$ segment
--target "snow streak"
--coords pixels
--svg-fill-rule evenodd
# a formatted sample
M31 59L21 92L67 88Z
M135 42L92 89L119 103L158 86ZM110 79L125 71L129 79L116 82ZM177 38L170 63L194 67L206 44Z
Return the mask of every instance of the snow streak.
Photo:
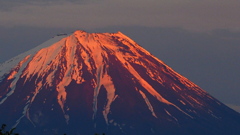
M157 117L152 106L150 102L144 93L140 90L139 91L146 103L149 109L152 113L153 116L157 118Z

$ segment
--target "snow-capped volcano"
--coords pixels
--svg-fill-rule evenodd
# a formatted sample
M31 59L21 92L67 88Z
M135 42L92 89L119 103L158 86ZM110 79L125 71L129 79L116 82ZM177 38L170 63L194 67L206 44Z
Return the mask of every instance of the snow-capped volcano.
M88 33L84 31L76 31L70 35L60 35L55 37L31 50L16 57L0 65L0 122L17 127L17 131L24 135L37 134L41 135L60 134L66 133L73 135L77 134L82 135L86 135L96 133L105 133L108 135L135 135L139 134L144 135L149 134L160 135L225 135L227 134L236 135L240 134L240 115L211 96L206 92L186 78L177 73L161 61L144 49L131 39L120 32L114 33Z

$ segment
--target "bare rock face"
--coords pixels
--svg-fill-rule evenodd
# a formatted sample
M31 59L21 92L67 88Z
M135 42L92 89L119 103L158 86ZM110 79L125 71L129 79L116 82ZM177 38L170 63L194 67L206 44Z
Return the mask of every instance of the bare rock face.
M33 49L14 58L0 65L0 122L17 128L17 131L22 135L30 135L34 134L39 135L67 134L72 135L92 135L95 133L105 133L108 135L228 135L240 135L240 114L229 108L211 96L206 92L186 78L177 73L161 61L144 49L131 39L120 32L114 33L88 33L84 31L77 31L70 35L59 35L49 40Z

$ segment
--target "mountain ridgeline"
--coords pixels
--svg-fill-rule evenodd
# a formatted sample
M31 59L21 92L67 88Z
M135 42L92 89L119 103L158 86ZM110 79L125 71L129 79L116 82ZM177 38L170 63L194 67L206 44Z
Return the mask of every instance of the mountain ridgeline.
M32 49L11 59L0 65L0 122L17 128L16 132L22 135L46 135L61 134L65 133L69 135L90 135L96 133L106 133L106 135L228 135L240 135L240 114L231 109L213 97L189 80L179 74L128 37L120 32L114 33L89 33L79 30L69 35L59 35Z

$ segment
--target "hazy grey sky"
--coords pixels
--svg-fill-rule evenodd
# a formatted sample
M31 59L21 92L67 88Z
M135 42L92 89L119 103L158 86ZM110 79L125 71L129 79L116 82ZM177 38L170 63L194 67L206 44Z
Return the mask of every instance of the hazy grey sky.
M240 105L240 49L240 4L239 0L203 0L199 1L191 0L121 0L117 1L111 0L35 0L28 1L22 0L9 0L7 1L0 1L0 63L8 59L34 47L47 40L58 33L64 32L68 33L78 29L81 29L92 32L112 32L121 31L169 65L176 71L185 76L217 98L221 101L238 109Z
M19 26L49 27L72 27L95 28L113 26L121 25L122 26L136 26L134 25L152 27L179 27L194 30L208 30L221 28L235 30L240 30L240 24L239 26L240 19L239 15L240 11L240 2L237 0L203 0L199 1L191 0L125 0L118 1L108 0L88 0L90 1L85 0L78 2L74 0L54 0L50 1L34 0L27 2L23 0L9 0L4 2L0 2L1 7L0 16L1 20L0 25L8 27Z

